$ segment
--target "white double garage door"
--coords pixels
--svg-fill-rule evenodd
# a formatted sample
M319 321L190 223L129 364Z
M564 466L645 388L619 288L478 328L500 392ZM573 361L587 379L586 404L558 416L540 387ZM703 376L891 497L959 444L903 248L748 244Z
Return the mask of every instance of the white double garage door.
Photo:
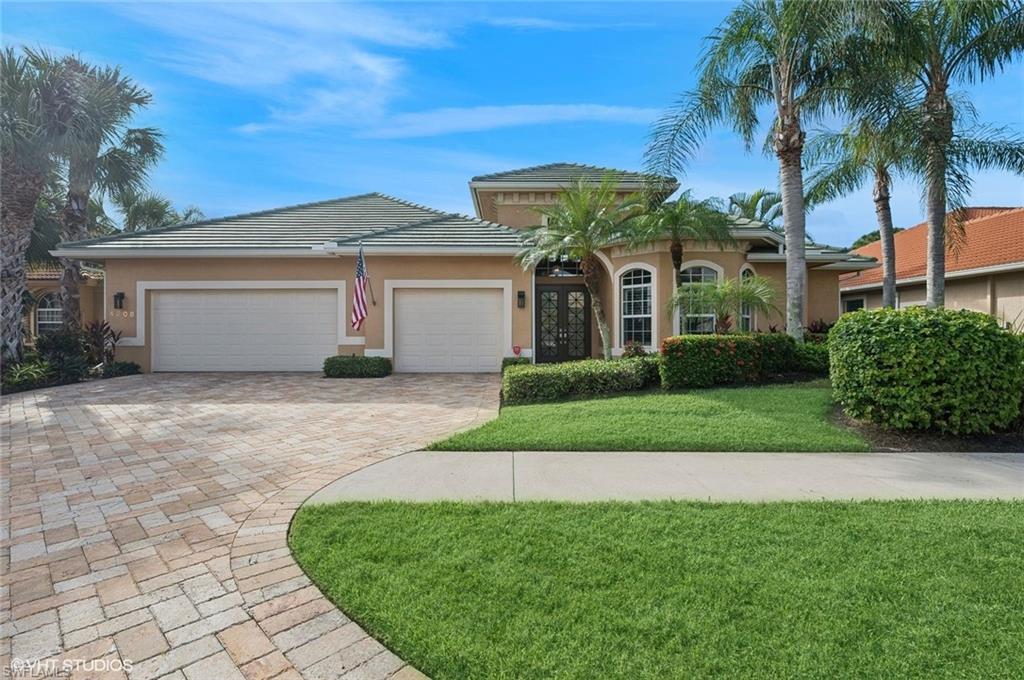
M154 371L320 371L325 358L336 354L347 319L341 318L338 289L271 289L219 290L161 290L152 292L152 359ZM396 372L498 372L504 351L503 289L494 288L396 288L390 305L381 300L369 309L369 315L392 313L392 351Z

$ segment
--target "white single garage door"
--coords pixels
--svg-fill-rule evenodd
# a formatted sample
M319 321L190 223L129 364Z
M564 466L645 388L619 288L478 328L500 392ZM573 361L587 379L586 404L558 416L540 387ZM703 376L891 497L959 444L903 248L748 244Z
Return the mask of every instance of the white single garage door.
M394 348L395 370L400 372L499 372L504 349L503 294L502 289L395 289L394 294Z
M199 290L154 292L152 301L153 367L154 371L320 371L325 358L337 354L338 303L336 290L297 289L293 290Z

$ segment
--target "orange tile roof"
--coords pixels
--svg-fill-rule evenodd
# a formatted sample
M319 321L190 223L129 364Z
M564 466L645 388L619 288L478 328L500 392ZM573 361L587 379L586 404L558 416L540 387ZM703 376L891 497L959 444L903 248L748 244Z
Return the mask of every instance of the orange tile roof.
M1024 207L966 207L965 240L959 248L953 248L947 238L947 252L946 269L947 273L1013 263L1024 263ZM925 276L927 267L927 223L922 223L894 234L897 281ZM880 264L876 268L840 275L840 286L844 289L882 282L882 268ZM881 263L881 246L878 240L852 251L858 254L877 258Z
M26 266L26 277L30 280L57 280L61 279L62 269L60 262L55 260L28 262ZM103 279L103 271L85 265L82 269L82 273L85 278L96 279Z

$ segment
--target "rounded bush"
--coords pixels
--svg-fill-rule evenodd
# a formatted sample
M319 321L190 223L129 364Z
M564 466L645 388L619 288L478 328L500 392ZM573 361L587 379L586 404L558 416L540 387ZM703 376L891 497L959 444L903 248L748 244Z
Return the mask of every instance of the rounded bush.
M911 309L859 311L843 315L829 334L830 373L836 396L849 415L897 429L936 430L955 434L986 433L1009 426L1021 413L1021 397L1024 386L1024 346L1012 333L1001 328L991 316L977 312L916 308Z

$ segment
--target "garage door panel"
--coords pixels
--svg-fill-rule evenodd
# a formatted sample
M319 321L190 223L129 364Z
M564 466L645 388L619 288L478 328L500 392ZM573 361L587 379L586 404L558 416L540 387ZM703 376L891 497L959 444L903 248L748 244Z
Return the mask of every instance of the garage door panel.
M394 350L396 370L402 372L494 372L499 370L504 350L503 291L499 289L397 289L395 293L394 324Z
M285 290L161 291L153 294L153 357L154 371L319 371L325 358L337 352L338 299L336 290L291 289Z

